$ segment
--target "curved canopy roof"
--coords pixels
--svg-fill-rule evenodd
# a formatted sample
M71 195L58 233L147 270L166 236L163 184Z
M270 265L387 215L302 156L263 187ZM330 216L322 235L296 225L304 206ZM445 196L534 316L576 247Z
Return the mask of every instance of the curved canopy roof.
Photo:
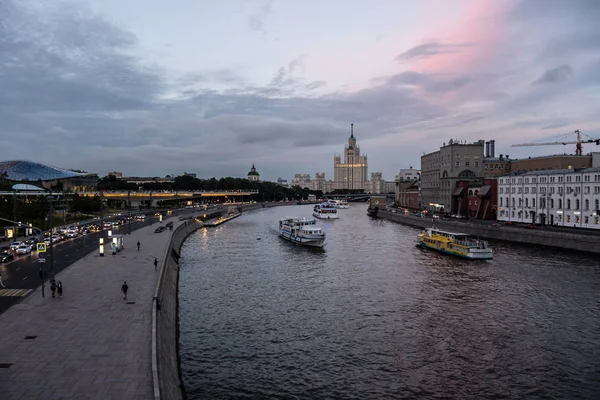
M36 181L40 180L44 181L62 179L81 176L85 176L90 174L85 174L79 173L65 169L55 167L29 161L17 160L15 161L4 161L0 162L0 174L6 173L5 178L16 181Z
M44 191L44 189L33 185L25 184L16 184L12 186L13 191L14 190L21 191Z

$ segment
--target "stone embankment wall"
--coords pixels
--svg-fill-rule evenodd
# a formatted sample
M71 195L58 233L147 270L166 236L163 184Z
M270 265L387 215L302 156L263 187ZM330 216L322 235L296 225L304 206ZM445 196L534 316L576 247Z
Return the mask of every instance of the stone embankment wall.
M574 232L557 231L550 229L526 229L521 225L513 226L495 223L472 223L463 221L434 220L430 218L425 218L380 210L377 214L380 218L419 228L426 228L434 226L439 229L469 234L483 238L500 240L526 244L541 245L564 249L600 254L600 236L593 234L585 234Z
M155 382L155 400L180 400L184 397L180 371L178 341L179 332L178 325L178 292L179 260L180 250L183 243L190 234L202 227L202 223L193 219L186 221L173 232L170 244L167 251L161 277L157 287L157 294L158 302L154 300L155 323L155 349L154 347L156 365L158 382ZM158 397L156 387L157 383L160 389L160 394Z

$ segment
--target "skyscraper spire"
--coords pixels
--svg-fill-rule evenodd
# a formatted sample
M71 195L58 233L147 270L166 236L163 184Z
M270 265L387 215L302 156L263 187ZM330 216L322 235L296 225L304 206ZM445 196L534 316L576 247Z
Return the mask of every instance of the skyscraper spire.
M354 138L353 133L353 123L351 123L351 138Z

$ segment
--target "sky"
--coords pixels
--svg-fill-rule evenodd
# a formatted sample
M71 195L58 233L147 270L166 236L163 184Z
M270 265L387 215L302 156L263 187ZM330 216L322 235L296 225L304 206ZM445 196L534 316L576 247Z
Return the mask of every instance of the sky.
M0 160L22 159L103 174L117 170L128 176L161 176L194 172L200 177L246 176L253 162L264 180L291 179L297 173L325 172L328 179L333 177L333 155L342 153L353 123L360 150L368 156L369 172L382 172L385 180L392 180L401 168L420 167L420 155L434 151L450 139L470 141L496 139L496 153L508 154L513 158L574 152L575 145L510 148L512 144L574 139L573 130L600 139L600 0L379 0L375 3L364 0L219 0L1 0L0 5ZM600 151L596 145L585 145L584 151Z

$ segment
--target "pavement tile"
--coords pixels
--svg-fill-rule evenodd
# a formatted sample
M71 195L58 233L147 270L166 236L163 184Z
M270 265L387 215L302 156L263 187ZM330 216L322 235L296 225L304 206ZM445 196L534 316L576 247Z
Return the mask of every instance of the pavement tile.
M151 365L151 324L152 300L158 275L152 264L155 256L162 262L172 232L153 233L158 223L133 232L125 237L125 250L114 256L107 252L106 257L99 257L93 252L56 275L56 279L62 281L66 292L64 298L41 297L41 288L33 292L21 302L0 315L0 363L13 363L10 368L0 370L0 400L97 399L148 399L153 397ZM119 290L125 279L129 286L128 300L136 304L126 304ZM142 245L139 253L133 246L139 240ZM25 336L38 336L32 340L24 340ZM174 218L175 227L182 224Z

